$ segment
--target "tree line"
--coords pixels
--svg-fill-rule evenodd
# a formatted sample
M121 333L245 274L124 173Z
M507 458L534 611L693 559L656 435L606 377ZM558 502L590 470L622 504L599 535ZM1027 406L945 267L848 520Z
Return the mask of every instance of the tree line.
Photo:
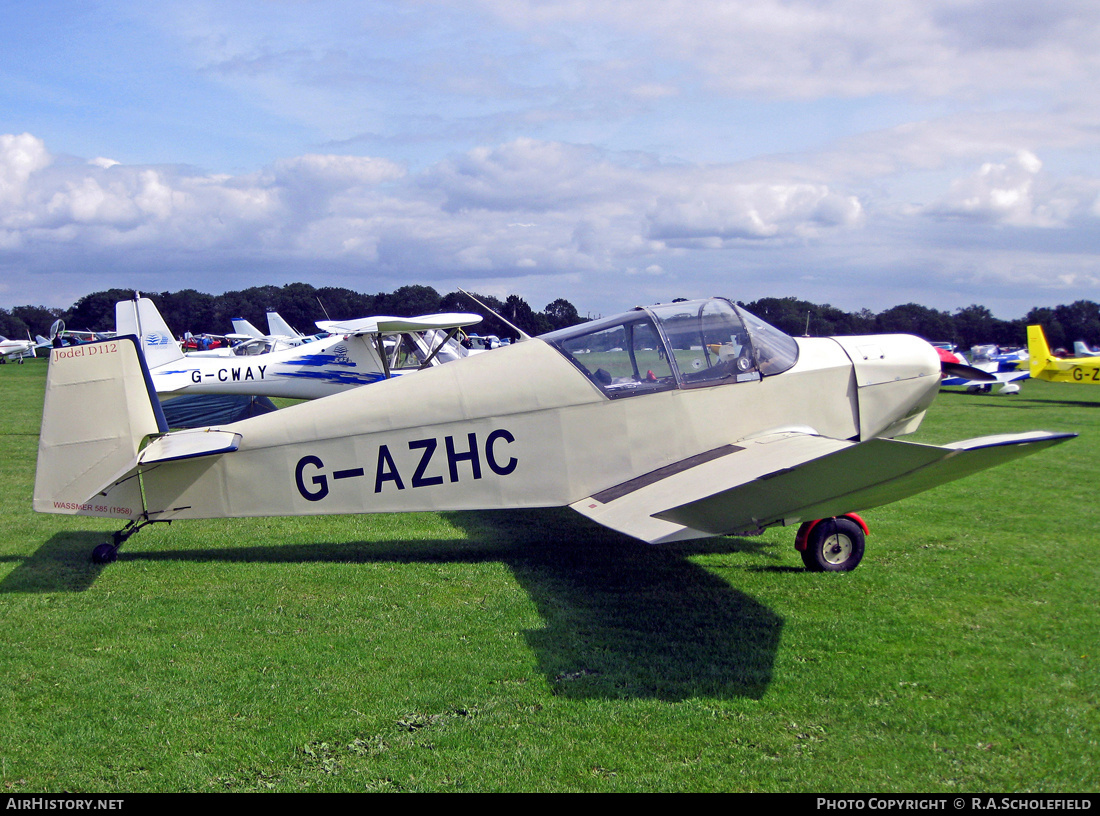
M528 334L535 335L583 322L575 307L565 299L556 299L540 313L519 296L509 295L504 300L474 293L489 309L458 291L441 296L433 287L418 285L403 286L390 293L364 294L349 289L296 283L283 286L263 286L212 295L189 289L173 292L141 292L153 301L171 330L181 336L184 332L217 334L232 332L232 318L244 318L262 331L266 331L266 311L276 311L292 326L305 335L316 333L316 320L339 320L378 315L413 316L443 312L474 312L484 319L470 330L483 335L518 338L518 333L491 312L495 312ZM116 302L134 297L133 289L111 289L84 296L68 309L22 306L0 311L0 335L24 338L28 333L46 336L53 321L63 319L68 330L101 331L114 330Z
M1005 348L1027 346L1026 329L1028 325L1042 325L1051 348L1065 348L1072 351L1074 341L1083 340L1091 345L1100 344L1100 304L1086 300L1053 307L1033 307L1022 319L1008 320L997 319L988 308L975 304L946 312L911 303L896 306L876 314L866 309L853 313L845 312L827 304L819 305L791 297L787 298L765 298L742 305L751 312L792 336L819 336L888 333L914 334L931 342L945 341L953 343L965 351L978 344L996 344Z
M1076 339L1100 346L1100 304L1083 299L1068 305L1032 308L1024 318L1006 321L995 317L986 307L975 304L947 313L909 302L875 314L868 309L849 313L833 306L787 297L738 303L791 336L820 336L908 332L931 341L950 341L965 350L976 344L994 343L1004 347L1026 346L1026 325L1042 324L1051 348L1071 348ZM366 294L343 288L294 283L281 286L260 286L213 296L190 289L175 292L143 293L152 299L174 332L230 332L233 317L243 317L264 331L267 310L276 311L303 334L313 333L315 320L344 319L376 315L414 316L440 312L475 312L485 320L473 329L478 333L516 338L516 331L461 291L441 295L431 286L407 285L388 293ZM132 290L112 289L84 296L67 310L25 305L0 310L0 334L12 338L48 334L50 325L60 317L70 329L97 331L114 330L114 303L134 296ZM491 296L475 295L493 311L532 336L586 321L570 301L560 297L538 312L518 295L508 295L503 301Z

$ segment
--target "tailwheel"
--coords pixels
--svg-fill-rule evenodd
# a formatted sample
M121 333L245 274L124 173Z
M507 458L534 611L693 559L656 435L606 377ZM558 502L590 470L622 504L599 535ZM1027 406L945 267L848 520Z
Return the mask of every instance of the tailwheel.
M851 517L843 516L804 523L796 538L796 546L807 569L813 571L845 572L855 569L863 557L865 546L865 527Z
M159 522L142 516L140 520L133 520L123 529L112 533L110 541L98 545L92 550L91 561L96 564L105 564L114 562L117 558L118 551L124 542L141 529L150 524ZM159 523L172 523L168 520L160 520Z
M92 552L91 559L94 564L105 564L114 562L117 558L117 553L118 547L112 543L104 542L95 547Z

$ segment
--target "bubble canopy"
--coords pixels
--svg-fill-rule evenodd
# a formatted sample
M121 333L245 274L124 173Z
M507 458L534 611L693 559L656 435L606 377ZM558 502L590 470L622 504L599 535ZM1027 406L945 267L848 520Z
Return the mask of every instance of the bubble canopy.
M779 374L796 365L799 347L794 339L724 298L715 298L636 308L630 312L541 335L612 399L681 388L703 387L736 382L748 382Z

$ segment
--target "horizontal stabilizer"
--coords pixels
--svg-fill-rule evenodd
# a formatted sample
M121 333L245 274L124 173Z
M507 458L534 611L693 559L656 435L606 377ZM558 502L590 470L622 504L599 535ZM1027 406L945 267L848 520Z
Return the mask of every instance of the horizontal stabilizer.
M143 465L147 464L206 456L237 451L242 434L211 429L190 429L171 433L153 440L138 456L138 462Z
M676 530L685 528L708 535L735 534L775 524L789 524L877 507L1062 442L1076 435L1037 432L977 438L939 447L877 438L859 444L799 433L786 433L740 442L727 454L667 473L634 488L630 482L574 504L574 508L605 525L650 542L662 541ZM654 527L653 521L667 522L669 528Z

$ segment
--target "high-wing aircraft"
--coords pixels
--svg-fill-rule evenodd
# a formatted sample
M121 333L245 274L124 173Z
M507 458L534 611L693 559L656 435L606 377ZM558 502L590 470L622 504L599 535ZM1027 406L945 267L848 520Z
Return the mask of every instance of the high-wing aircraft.
M1074 434L1039 432L991 436L939 446L893 440L916 429L939 389L942 368L935 350L920 338L903 335L793 339L723 298L648 307L568 328L424 371L223 426L167 433L136 337L51 352L33 502L36 511L118 518L130 522L92 553L97 562L113 561L121 543L148 523L195 518L569 506L602 524L652 544L751 531L774 525L800 525L795 545L811 570L845 571L860 563L866 526L853 511L876 507L1061 442Z
M233 357L183 355L151 299L136 298L116 303L116 327L119 333L140 337L141 348L148 363L154 390L160 395L197 394L243 394L276 397L314 399L438 365L464 356L464 350L452 340L459 327L482 321L480 315L461 313L430 315L412 318L374 317L343 324L330 337L300 346L276 350L276 341L267 338L248 341L233 347ZM431 343L425 332L447 329Z
M1100 384L1100 356L1063 358L1056 357L1051 353L1041 326L1033 325L1027 328L1030 371L1031 377L1055 382L1083 383Z

